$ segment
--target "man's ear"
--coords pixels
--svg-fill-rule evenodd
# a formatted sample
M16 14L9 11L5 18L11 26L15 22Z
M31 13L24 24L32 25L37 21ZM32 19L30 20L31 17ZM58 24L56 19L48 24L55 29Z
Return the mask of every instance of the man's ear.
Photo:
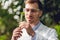
M42 10L40 10L39 13L39 17L43 16L42 15Z

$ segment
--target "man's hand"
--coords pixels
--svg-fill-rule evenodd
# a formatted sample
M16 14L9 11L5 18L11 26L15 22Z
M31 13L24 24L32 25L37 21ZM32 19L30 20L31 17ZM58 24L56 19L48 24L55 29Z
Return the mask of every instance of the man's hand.
M24 28L25 28L28 34L33 37L35 34L35 33L29 23L28 23L24 21L22 22L21 22L19 27Z
M13 32L12 39L10 40L18 40L16 39L22 36L21 32L22 34L22 32L20 27L17 27Z
M25 22L20 22L19 28L18 26L13 32L12 39L10 40L16 40L20 37L22 36L22 31L20 31L24 28L25 28L28 34L33 37L35 34L35 33L29 23Z

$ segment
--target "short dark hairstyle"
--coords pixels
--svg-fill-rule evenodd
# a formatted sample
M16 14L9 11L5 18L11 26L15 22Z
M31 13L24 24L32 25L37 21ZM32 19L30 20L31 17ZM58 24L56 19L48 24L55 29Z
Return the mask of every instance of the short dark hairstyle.
M40 10L43 10L43 7L41 2L39 1L41 0L24 0L25 4L28 3L37 3Z

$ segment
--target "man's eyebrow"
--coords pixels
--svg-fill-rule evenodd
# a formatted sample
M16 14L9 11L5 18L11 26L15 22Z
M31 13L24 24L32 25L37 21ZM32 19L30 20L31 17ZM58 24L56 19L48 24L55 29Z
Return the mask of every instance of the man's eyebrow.
M26 1L39 1L37 0L23 0Z
M24 2L33 3L40 1L38 0L24 0Z

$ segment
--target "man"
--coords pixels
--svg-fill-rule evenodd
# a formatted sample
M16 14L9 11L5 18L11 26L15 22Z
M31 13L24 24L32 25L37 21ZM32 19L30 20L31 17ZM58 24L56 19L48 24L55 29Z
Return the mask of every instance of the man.
M42 14L42 5L39 0L26 0L25 3L25 9L24 7L25 17L26 21L21 22L18 28L16 28L13 32L12 39L10 40L58 40L57 37L56 31L53 29L49 28L41 23L39 20L39 16L40 18Z

